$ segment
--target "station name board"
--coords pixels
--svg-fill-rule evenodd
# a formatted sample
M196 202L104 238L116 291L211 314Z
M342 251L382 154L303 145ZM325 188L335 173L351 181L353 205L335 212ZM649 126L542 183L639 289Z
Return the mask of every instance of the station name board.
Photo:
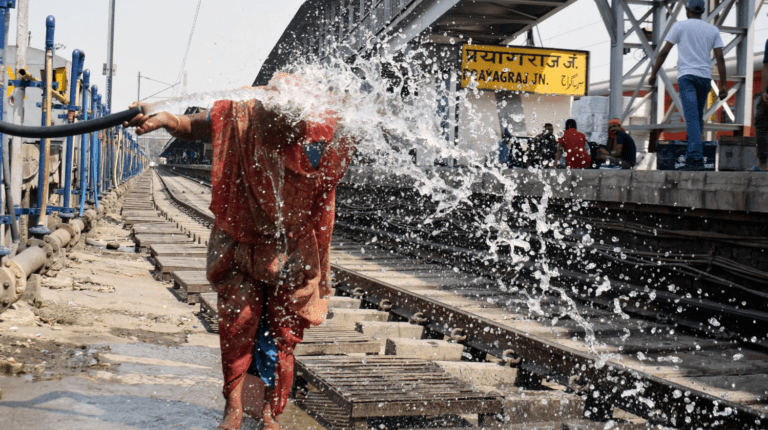
M588 78L589 52L584 51L558 50L541 48L505 47L485 45L464 45L462 51L462 86L467 87L474 81L477 85L477 89L486 90L519 91L532 93L577 96L583 96L587 94Z

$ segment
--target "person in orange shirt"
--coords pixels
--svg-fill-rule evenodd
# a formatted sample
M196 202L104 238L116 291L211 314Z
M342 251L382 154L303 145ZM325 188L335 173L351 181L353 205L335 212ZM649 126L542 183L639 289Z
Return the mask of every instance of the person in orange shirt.
M573 169L582 168L586 168L590 166L592 161L589 154L586 149L586 139L585 135L577 130L577 122L573 119L568 119L565 124L565 130L563 136L558 141L557 153L555 159L555 167L559 164L561 156L565 154L567 166Z

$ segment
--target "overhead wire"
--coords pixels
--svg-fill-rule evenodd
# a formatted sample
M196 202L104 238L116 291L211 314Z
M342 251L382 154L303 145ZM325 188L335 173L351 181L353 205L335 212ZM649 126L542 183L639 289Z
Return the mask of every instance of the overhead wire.
M156 96L156 95L166 91L170 89L172 89L179 85L178 83L175 84L170 86L151 95L146 97L139 101L143 101Z
M189 52L199 12L202 0L198 0L198 4L193 21L186 49L180 69L176 79L174 86L178 85L181 81L185 67Z

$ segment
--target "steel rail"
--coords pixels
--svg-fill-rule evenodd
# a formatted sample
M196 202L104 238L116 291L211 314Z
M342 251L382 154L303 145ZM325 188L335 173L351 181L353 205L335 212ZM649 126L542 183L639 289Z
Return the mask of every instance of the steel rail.
M639 318L657 320L661 311L668 314L665 318L673 321L693 333L711 336L712 332L701 326L700 322L715 317L725 326L739 327L750 334L742 333L741 337L762 334L762 328L768 324L768 313L736 307L700 298L690 298L662 290L655 290L656 300L645 302L645 306L654 310L652 311L636 307L628 307L624 312ZM408 242L418 247L413 253L416 257L457 267L464 272L480 275L488 275L477 263L482 258L478 253L470 249L410 238ZM352 234L378 237L379 245L402 249L403 245L401 237L394 233L378 229L356 226L337 220L336 227ZM510 279L523 273L530 278L532 263L524 263L518 268L513 264L503 260L495 262L495 276ZM603 294L602 299L614 299L644 291L642 287L611 278L612 290ZM553 286L570 288L569 282L577 282L587 285L595 280L588 275L561 268L559 280L549 280ZM604 302L595 297L588 298L574 297L574 300L587 305ZM752 345L759 349L766 350L766 345ZM602 307L611 310L614 304L610 303ZM489 266L485 269L491 270L494 266ZM632 300L642 300L639 296Z
M213 224L214 218L199 208L195 206L188 203L180 198L170 189L166 183L166 179L157 171L157 175L163 184L164 190L174 202L186 209L192 212L195 216L199 217L204 220L208 223ZM184 179L191 180L191 179L184 178Z
M358 273L332 263L332 269L340 285L336 287L349 294L364 291L363 301L376 306L386 299L392 306L391 312L409 319L418 313L427 319L426 328L449 337L454 329L459 328L467 338L463 344L500 358L508 350L513 350L515 356L522 359L519 367L533 373L550 377L567 386L574 386L574 376L581 385L591 385L592 395L602 396L604 400L651 421L673 422L686 427L686 419L690 419L694 428L703 425L720 425L724 428L750 428L765 418L763 412L642 372L611 362L599 367L597 357L524 332L499 323ZM639 398L632 396L623 397L616 387L624 387L629 390L639 387L644 387ZM696 406L693 412L688 412L687 407L692 401ZM728 407L733 412L728 415L721 415ZM665 417L656 416L657 409L661 409ZM678 393L689 393L683 397Z

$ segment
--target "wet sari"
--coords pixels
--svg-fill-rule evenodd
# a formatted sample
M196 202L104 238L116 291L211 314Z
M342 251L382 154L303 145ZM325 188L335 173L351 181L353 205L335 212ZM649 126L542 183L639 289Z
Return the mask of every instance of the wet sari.
M292 124L278 113L268 110L257 100L244 102L218 101L211 111L211 134L214 150L212 170L212 200L210 208L216 218L209 245L207 276L218 295L219 326L224 378L224 395L228 396L252 365L259 323L263 314L278 353L274 373L274 389L270 400L273 414L281 413L287 401L293 378L293 349L302 340L304 330L323 321L327 312L331 288L329 252L335 213L335 190L348 165L354 150L354 141L338 134L335 119L329 116L318 122ZM303 149L304 143L326 141L317 169L313 167ZM302 271L305 279L298 285L286 285L285 272Z

